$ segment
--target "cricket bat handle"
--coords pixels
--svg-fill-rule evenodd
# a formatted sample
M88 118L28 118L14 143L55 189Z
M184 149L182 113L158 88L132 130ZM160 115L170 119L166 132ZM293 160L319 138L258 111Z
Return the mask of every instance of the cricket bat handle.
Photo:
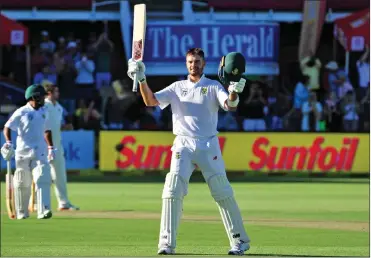
M137 73L135 73L134 76L133 82L133 86L132 90L133 92L137 92L138 83L137 78Z

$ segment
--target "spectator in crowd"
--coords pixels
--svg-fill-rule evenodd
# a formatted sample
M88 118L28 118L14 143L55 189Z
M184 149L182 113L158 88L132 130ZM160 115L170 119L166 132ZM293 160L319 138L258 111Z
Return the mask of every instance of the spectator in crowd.
M111 82L111 71L110 73L111 65L110 67L111 61L111 56L114 49L114 45L109 39L107 33L103 32L98 39L94 44L90 46L90 51L94 51L95 56L96 70L96 84L97 90L105 86L109 86Z
M366 46L366 51L356 63L358 72L359 82L359 86L357 90L358 100L361 100L367 93L369 89L370 81L370 75L369 52L369 48L370 47Z
M342 100L348 92L353 91L353 87L350 82L347 78L346 75L341 73L341 74L338 75L338 81L337 96L340 102Z
M343 118L343 125L344 131L349 132L354 132L358 130L359 116L359 106L357 103L356 99L356 95L354 91L351 90L346 93L342 104Z
M312 91L318 91L320 87L319 79L321 66L321 63L319 59L312 55L305 58L301 61L301 70L303 74L308 76L309 80L308 89Z
M334 132L338 132L342 129L338 126L342 124L341 114L339 108L339 103L335 92L328 92L327 95L324 106L324 112L326 124L328 131Z
M304 103L308 101L309 95L309 83L310 79L309 76L300 73L297 79L297 82L295 86L293 100L293 106L291 110L285 115L283 119L284 121L285 127L289 127L288 126L292 127L292 131L300 131L301 129L302 111L302 107Z
M77 51L77 46L76 42L72 41L68 43L67 48L67 52L66 59L71 60L75 63L79 61L81 58L81 53Z
M69 33L67 37L67 41L68 43L73 42L77 41L76 40L74 34L74 32L69 32Z
M337 63L338 62L332 61L328 63L325 68L327 69L328 79L329 91L332 91L338 94L338 86L344 82L344 80L345 79L341 79L341 77L346 79L345 80L349 82L349 79L344 70L340 69Z
M90 60L86 54L84 53L82 56L81 60L77 61L75 65L75 68L77 72L76 83L80 88L83 87L87 87L92 88L92 84L94 84L94 76L95 66L94 61Z
M287 96L281 95L283 94L278 94L276 99L274 100L276 101L271 102L269 106L269 113L272 119L271 118L270 130L275 131L280 131L284 129L285 129L284 123L284 119L286 115L290 110L290 102Z
M41 71L35 74L33 82L35 84L40 84L44 86L44 85L49 84L56 85L57 83L57 76L55 72L50 65L45 65Z
M234 112L226 112L222 110L221 109L218 115L218 130L225 131L237 131L239 130L239 126L237 120L235 116L236 113Z
M47 31L43 31L41 32L42 38L42 42L40 43L40 47L41 51L47 53L51 53L51 54L55 52L56 48L56 44L49 38L49 33Z
M31 59L31 72L33 76L38 72L39 72L42 70L46 63L46 58L39 47L36 47L33 52Z
M320 122L322 118L323 107L322 107L321 103L317 100L317 96L316 93L312 92L309 95L309 97L308 101L304 102L301 109L302 109L302 131L306 132L311 131L311 132L320 131Z
M76 110L74 115L75 117L75 123L74 128L78 129L93 130L99 130L100 126L100 120L101 116L99 112L96 110L94 101L90 101L88 106L87 107L85 99L80 99L78 103L78 106Z
M58 42L57 51L64 50L65 50L67 46L66 43L66 39L63 37L59 37Z
M240 113L243 118L243 127L242 125L244 131L266 131L266 123L264 119L265 116L264 109L266 105L266 101L263 96L263 92L261 87L257 82L253 82L250 87L250 91L248 96L244 102L239 107Z

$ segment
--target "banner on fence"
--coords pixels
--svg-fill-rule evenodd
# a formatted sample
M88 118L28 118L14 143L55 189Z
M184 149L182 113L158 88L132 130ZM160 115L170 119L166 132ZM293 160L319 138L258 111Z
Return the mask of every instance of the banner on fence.
M210 75L216 75L220 61L222 56L235 51L240 52L246 57L246 74L279 74L279 69L278 64L280 27L278 23L244 23L202 24L189 24L168 22L164 23L153 23L149 22L147 25L144 57L144 61L146 65L146 74L151 75L183 75L186 71L185 61L186 57L186 52L191 48L202 48L205 54L205 58L207 65L204 72ZM122 32L127 41L130 43L128 31L132 31L132 26ZM126 53L131 55L131 44L125 44Z
M306 171L319 172L369 173L369 134L339 134L289 133L221 133L218 137L227 171L250 171L273 172L297 172ZM170 132L101 131L100 136L99 150L100 156L100 170L105 171L116 171L122 169L146 169L166 170L170 169L171 153L171 147L175 136Z
M67 170L78 169L89 169L94 168L94 158L95 142L94 131L62 131L63 149L65 157ZM1 164L0 168L2 169L6 168L6 163L1 157ZM4 137L1 133L0 141L1 147L4 142ZM12 132L12 138L15 143L16 137L16 133ZM14 160L12 164L14 170ZM60 149L56 151L61 151Z

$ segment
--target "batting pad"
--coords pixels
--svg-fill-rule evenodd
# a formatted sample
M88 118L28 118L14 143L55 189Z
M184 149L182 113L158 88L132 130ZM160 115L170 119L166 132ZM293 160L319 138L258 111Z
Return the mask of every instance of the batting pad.
M43 215L45 210L50 210L50 191L51 183L50 166L48 165L40 164L35 167L33 171L36 190L36 199L37 209L38 215Z
M245 242L250 242L243 225L243 222L240 211L234 196L232 188L226 176L222 174L216 175L209 178L208 183L210 191L218 206L226 232L228 236L230 242L231 248L235 245L241 240Z
M28 205L31 193L31 188L32 180L31 173L30 171L26 171L22 169L17 168L14 173L13 181L14 193L14 198L16 214L17 218L27 217L29 214L28 209Z
M166 177L162 198L163 198L161 220L159 245L158 246L159 248L167 246L175 250L176 244L176 240L177 232L181 217L182 213L183 201L184 196L186 192L186 187L187 185L183 179L178 174L172 173L168 173Z

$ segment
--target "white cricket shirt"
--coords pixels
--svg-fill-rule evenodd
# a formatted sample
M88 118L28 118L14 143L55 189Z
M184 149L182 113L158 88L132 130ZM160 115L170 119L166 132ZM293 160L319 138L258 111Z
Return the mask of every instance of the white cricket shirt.
M57 101L55 105L50 100L46 98L45 101L45 106L44 104L45 109L48 114L48 119L50 120L50 124L52 133L53 143L55 147L59 149L62 145L61 129L63 118L63 108Z
M5 125L12 130L17 132L16 149L16 154L21 153L26 156L34 151L39 154L44 155L47 151L47 145L44 138L44 134L46 130L52 130L47 118L47 113L44 107L39 108L41 109L36 110L28 103L15 111Z
M224 104L228 98L228 94L222 85L218 81L207 78L203 75L199 81L195 83L192 82L188 79L175 82L161 91L155 93L155 97L160 104L160 108L163 109L170 104L172 109L173 133L180 136L199 137L211 137L217 135L218 111L220 106L225 110Z

